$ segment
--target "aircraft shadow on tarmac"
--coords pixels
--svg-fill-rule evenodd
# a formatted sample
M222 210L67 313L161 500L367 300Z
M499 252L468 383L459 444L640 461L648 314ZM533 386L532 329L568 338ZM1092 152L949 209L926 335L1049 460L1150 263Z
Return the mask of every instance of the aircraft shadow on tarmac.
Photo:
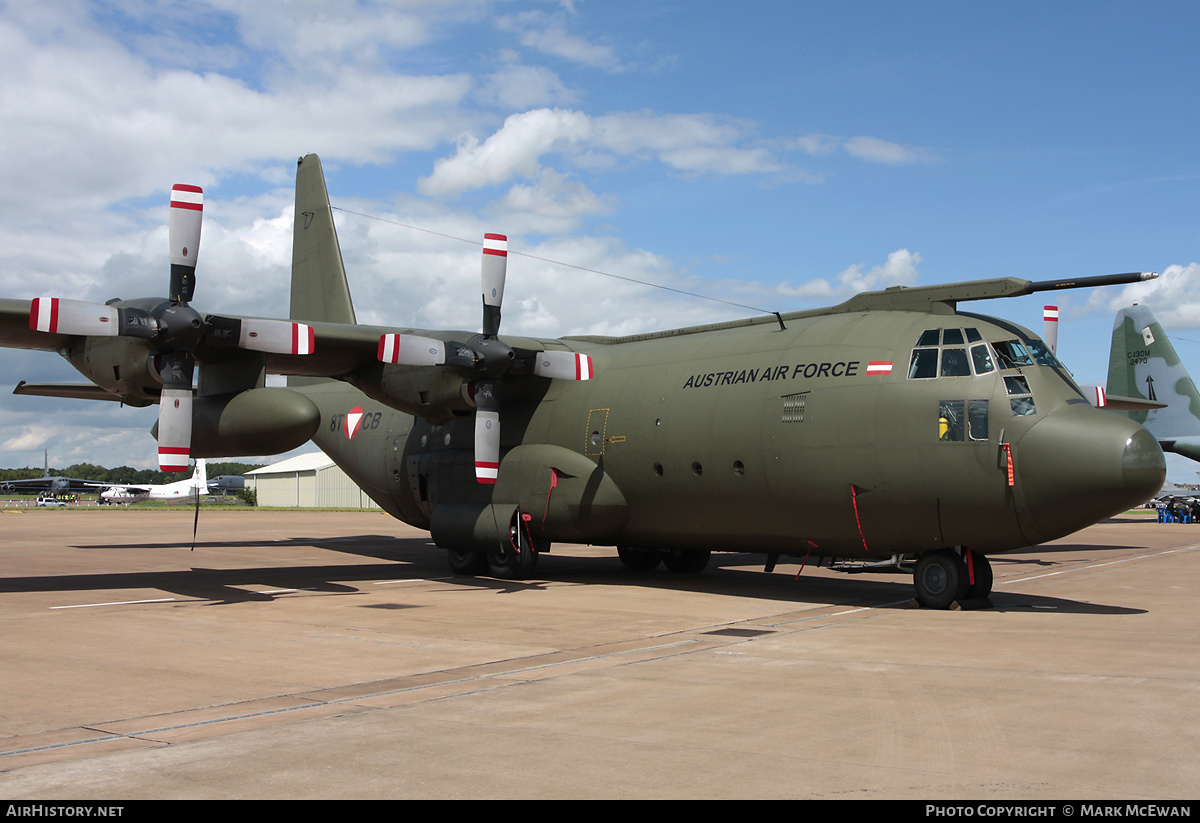
M118 550L179 549L181 562L204 563L206 549L277 549L285 556L290 549L320 549L383 561L370 564L326 564L216 569L198 565L187 569L0 578L0 593L156 589L215 605L274 601L279 593L248 590L245 585L320 595L356 595L364 592L345 581L382 580L413 577L431 579L465 590L487 589L505 595L532 594L546 587L547 582L628 586L808 604L895 609L911 608L914 592L907 574L870 573L817 577L812 571L764 573L761 554L717 553L708 569L700 574L626 570L618 558L547 554L540 559L534 579L514 581L485 577L453 576L445 566L444 555L423 538L399 539L383 535L324 537L294 537L277 540L209 540L197 542L193 553L190 541L79 545L79 550ZM1144 609L1096 604L1002 590L992 592L990 612L1034 610L1078 614L1140 614ZM1047 568L1062 565L1051 558L1026 556L1016 552L990 558L996 570L997 585L1003 585L1004 569L1024 566ZM1038 555L1084 548L1076 545L1037 546ZM373 604L373 608L411 608L398 604Z
M799 574L783 572L764 573L762 555L742 554L716 555L708 570L699 575L677 574L665 571L640 572L624 569L615 558L610 562L605 558L543 558L548 567L538 573L559 582L599 583L646 586L666 590L686 590L731 596L788 601L800 604L827 604L848 608L906 609L915 607L913 586L909 574L861 573L819 577L806 570ZM993 591L989 611L997 612L1033 610L1077 614L1145 614L1143 609L1104 605L1015 592ZM571 562L560 570L548 566L556 560ZM479 577L478 582L501 584L506 582ZM1006 556L990 557L993 565Z

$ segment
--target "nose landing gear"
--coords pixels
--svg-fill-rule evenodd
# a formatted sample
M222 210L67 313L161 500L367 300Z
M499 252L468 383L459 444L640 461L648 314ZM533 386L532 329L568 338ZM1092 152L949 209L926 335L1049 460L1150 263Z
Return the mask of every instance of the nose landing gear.
M960 552L952 549L940 549L921 554L913 575L919 603L929 608L946 609L966 601L985 601L992 588L993 576L990 564L984 555L965 549Z

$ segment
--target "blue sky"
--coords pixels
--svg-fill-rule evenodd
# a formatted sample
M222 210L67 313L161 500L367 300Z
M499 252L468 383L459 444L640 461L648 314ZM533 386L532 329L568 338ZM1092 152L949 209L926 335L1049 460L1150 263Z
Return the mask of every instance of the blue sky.
M1113 313L1135 299L1153 308L1187 362L1200 360L1200 234L1197 39L1200 10L1194 3L726 3L467 1L371 3L57 2L0 2L0 49L7 57L0 87L0 295L23 298L52 294L93 300L159 294L166 288L166 193L176 181L205 186L206 210L196 301L200 310L285 316L295 158L311 151L322 156L334 205L474 241L485 231L506 231L515 250L775 311L837 303L855 290L1012 275L1036 280L1137 270L1165 272L1153 285L1061 294L1060 355L1082 383L1103 383ZM478 324L478 246L338 212L339 233L361 321L402 326L472 328ZM641 331L744 316L748 311L515 257L509 267L504 331L548 336ZM154 411L0 394L0 465L78 462L152 465ZM9 351L0 381L78 379L55 355ZM1038 329L1044 298L967 305ZM1172 479L1192 481L1192 465L1172 463Z

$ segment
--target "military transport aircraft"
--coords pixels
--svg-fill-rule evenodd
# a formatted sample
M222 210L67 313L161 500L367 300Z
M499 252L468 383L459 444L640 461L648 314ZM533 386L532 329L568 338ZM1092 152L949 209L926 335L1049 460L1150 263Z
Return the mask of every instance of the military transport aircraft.
M92 484L96 486L105 486L99 497L100 504L125 504L147 500L175 503L191 503L209 492L205 458L197 459L193 474L189 479L166 484L127 485L123 484Z
M957 310L957 303L1143 279L1141 273L1038 283L1012 278L866 292L834 307L626 337L529 338L499 335L508 241L501 235L484 236L481 331L429 331L357 325L319 158L309 154L298 161L290 322L202 315L190 307L199 221L174 240L171 297L88 304L57 298L0 301L0 345L59 351L101 391L136 405L160 403L158 435L162 460L284 452L310 438L387 512L430 533L456 573L522 579L554 542L610 545L630 568L697 572L715 551L762 552L769 571L782 555L843 567L912 571L919 601L936 608L989 594L993 577L986 556L1061 537L1146 500L1163 486L1164 456L1152 435L1130 420L1094 409L1037 335L1007 321ZM199 191L184 186L190 208L171 208L171 217L198 215ZM264 388L265 372L289 375L287 388ZM44 389L74 397L72 387Z
M0 492L15 492L23 494L29 494L45 492L58 493L92 491L95 482L78 478L74 478L51 475L48 466L48 450L45 454L45 463L43 476L38 478L8 480L0 481Z

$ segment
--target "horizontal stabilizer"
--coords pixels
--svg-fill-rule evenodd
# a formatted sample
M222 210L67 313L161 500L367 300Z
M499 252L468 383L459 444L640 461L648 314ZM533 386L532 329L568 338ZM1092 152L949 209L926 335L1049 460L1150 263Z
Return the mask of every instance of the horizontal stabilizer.
M1147 411L1166 408L1168 404L1136 397L1129 397L1106 394L1103 408L1122 411Z
M13 394L92 400L99 400L122 401L121 397L95 384L31 384L22 380L14 389Z

